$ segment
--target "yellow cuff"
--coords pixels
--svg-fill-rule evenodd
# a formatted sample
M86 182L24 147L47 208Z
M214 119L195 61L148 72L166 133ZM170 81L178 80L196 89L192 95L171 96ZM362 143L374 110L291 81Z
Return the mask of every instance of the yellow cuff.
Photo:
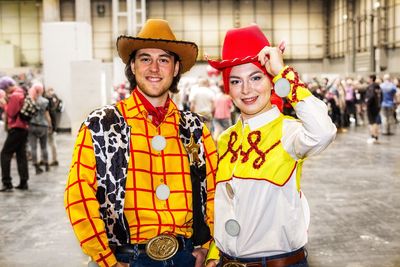
M300 80L299 75L295 72L293 68L288 66L285 66L273 79L273 83L276 83L280 78L284 78L288 80L290 84L290 91L287 97L292 106L294 107L298 102L303 100L309 96L313 94L307 89L305 84Z
M273 79L273 81L272 79L273 83L276 83L277 80L281 78L282 78L283 72L287 70L285 69L287 69L290 67L287 65L283 67L279 72Z
M206 265L209 261L214 260L219 260L220 256L220 254L219 250L216 246L215 241L212 241L209 246L209 248L207 256L205 261Z

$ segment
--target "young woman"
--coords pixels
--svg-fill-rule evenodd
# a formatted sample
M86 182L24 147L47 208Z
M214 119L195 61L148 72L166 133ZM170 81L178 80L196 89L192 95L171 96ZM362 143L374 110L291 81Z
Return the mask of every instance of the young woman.
M322 151L333 141L337 130L329 117L326 105L310 93L293 68L284 65L282 53L284 49L283 43L278 47L271 47L267 39L257 25L227 31L222 54L222 61L209 60L210 65L222 71L225 88L242 114L237 123L222 133L218 141L219 162L216 180L214 231L215 247L211 246L207 266L271 266L275 267L292 266L308 266L304 247L307 241L307 233L309 217L308 205L300 189L301 167L305 158ZM275 90L279 96L285 96L295 109L298 120L283 115L271 99L276 97Z

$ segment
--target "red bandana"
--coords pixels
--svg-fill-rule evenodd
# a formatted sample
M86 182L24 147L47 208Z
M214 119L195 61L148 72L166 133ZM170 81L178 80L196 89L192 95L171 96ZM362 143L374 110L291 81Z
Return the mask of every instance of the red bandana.
M138 96L148 113L148 114L152 116L152 123L156 126L158 127L164 119L168 111L169 106L170 102L170 98L168 95L168 97L164 105L165 106L154 107L143 95L140 91L135 88L134 93Z

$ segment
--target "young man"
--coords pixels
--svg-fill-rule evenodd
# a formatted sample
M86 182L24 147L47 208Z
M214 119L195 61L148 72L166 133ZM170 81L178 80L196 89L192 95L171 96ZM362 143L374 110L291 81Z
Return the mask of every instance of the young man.
M68 216L84 252L90 256L99 266L194 266L198 267L203 266L213 221L213 199L217 158L216 149L209 131L196 114L179 111L169 96L169 92L176 92L180 74L189 70L195 63L198 50L196 44L184 41L177 41L167 22L163 20L149 19L137 37L120 36L117 41L118 52L126 66L125 72L130 84L131 96L117 103L94 111L83 124L78 135L65 194L65 204Z
M16 154L18 173L20 177L20 184L15 188L22 190L28 190L28 184L29 175L28 170L28 164L26 152L26 145L28 138L28 122L21 119L19 113L23 105L24 99L25 98L23 89L18 87L12 78L6 76L1 78L0 79L0 89L3 89L7 93L6 100L2 99L0 104L3 106L5 114L5 118L7 125L7 137L4 143L1 153L2 182L3 186L0 192L9 192L13 190L13 187L11 173L11 160L14 153Z

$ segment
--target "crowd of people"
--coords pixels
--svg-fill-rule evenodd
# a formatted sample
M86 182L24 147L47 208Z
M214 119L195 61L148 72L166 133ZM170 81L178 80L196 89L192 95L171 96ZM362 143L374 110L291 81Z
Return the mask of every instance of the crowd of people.
M29 170L27 161L31 161L37 175L50 170L50 166L58 166L56 139L55 138L58 122L63 106L62 100L58 97L53 88L45 88L41 82L32 78L17 76L12 77L4 76L0 78L0 100L1 120L7 133L1 152L2 187L0 192L12 192L14 187L11 175L11 161L15 153L17 162L17 168L20 180L18 185L14 188L21 190L28 190ZM48 147L50 147L51 153L51 162L48 151ZM40 155L38 152L38 142L40 149Z
M330 117L337 127L339 132L346 132L350 125L358 126L365 125L369 125L370 131L370 136L366 141L371 144L378 143L379 135L393 135L395 132L395 124L399 122L400 118L400 84L398 78L391 78L389 74L384 74L381 78L373 74L359 79L347 78L337 78L330 80L326 77L320 81L316 79L308 83L308 87L313 94L327 104Z

